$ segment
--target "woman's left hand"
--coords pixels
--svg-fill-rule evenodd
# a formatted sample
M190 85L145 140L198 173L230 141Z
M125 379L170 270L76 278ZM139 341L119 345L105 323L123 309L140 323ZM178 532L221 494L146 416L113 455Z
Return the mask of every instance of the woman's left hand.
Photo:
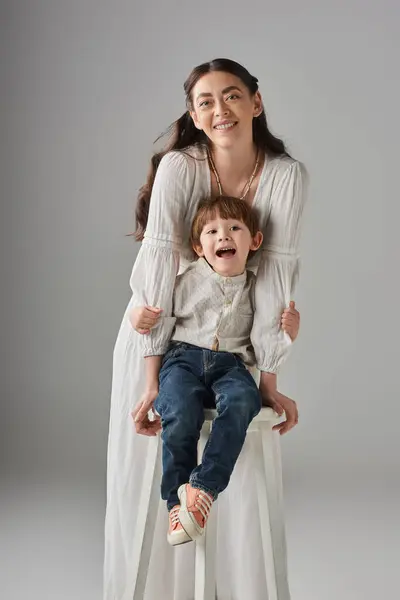
M290 398L280 393L279 391L265 394L262 398L262 405L271 407L281 417L285 412L285 420L273 426L273 430L279 432L281 436L289 431L298 424L298 410L296 402Z
M277 378L275 374L266 372L261 372L260 383L259 387L262 400L262 405L271 407L280 417L285 413L285 420L273 426L273 430L279 432L281 436L289 431L298 424L298 418L299 418L297 405L295 401L281 393L277 389Z
M295 307L295 302L291 301L288 308L285 309L282 315L281 322L282 329L287 332L293 342L297 338L299 330L300 324L300 313Z

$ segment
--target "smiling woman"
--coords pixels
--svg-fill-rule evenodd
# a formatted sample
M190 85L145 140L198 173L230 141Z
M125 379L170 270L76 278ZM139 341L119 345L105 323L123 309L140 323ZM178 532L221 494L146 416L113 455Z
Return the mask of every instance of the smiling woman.
M192 241L205 255L195 263L212 275L209 279L219 285L220 272L230 274L219 294L221 302L212 306L204 322L211 331L195 331L195 340L208 357L208 362L196 359L194 366L198 368L221 359L223 343L222 323L235 331L235 320L230 311L241 304L226 296L243 283L244 273L236 275L236 261L243 270L244 252L262 245L246 264L254 279L251 310L239 311L241 318L251 319L249 350L254 357L262 402L285 416L275 428L281 435L294 427L298 420L297 404L277 390L277 372L285 360L298 333L299 315L291 302L298 278L300 226L306 192L306 175L303 165L291 157L283 144L268 128L257 79L238 63L227 59L217 59L195 67L185 83L186 111L168 130L168 141L162 151L153 155L146 183L140 190L136 210L136 238L142 242L131 276L132 297L126 310L115 346L108 451L107 502L105 533L104 600L127 600L134 597L136 556L133 541L137 532L144 467L149 450L148 437L157 435L162 423L154 412L155 400L167 411L169 398L160 399L158 374L163 357L168 355L175 319L173 309L177 282L190 270L194 272ZM228 485L217 501L220 518L216 563L217 597L256 600L272 596L288 600L289 594L285 565L285 543L282 531L279 564L271 563L277 589L269 590L264 569L254 466L255 452L261 442L250 434L246 438ZM185 538L180 520L183 509L202 518L210 509L210 495L200 493L191 478L192 489L182 495L186 507L176 505L171 508L168 531L168 514L164 507L160 508L151 552L144 600L168 599L193 600L194 567L193 543L174 555L165 542L167 529L169 541L176 531ZM240 197L244 212L254 209L261 232L258 238L246 216L225 213L222 204L218 213L208 213L201 227L192 231L192 224L202 199L212 200L221 196ZM190 444L185 439L178 447L185 452L185 468L175 470L170 484L173 490L189 485L187 465L194 466L193 444L203 413L201 404ZM183 396L182 410L170 418L186 418L186 424L193 424L185 407L198 388L194 378ZM209 392L223 419L221 394L210 388ZM205 304L217 297L214 287L210 292L202 288ZM188 289L184 302L195 302ZM194 309L191 314L196 323L202 323ZM186 369L179 379L195 375ZM135 417L136 436L131 419L132 409ZM194 500L192 510L188 506L192 491Z
M232 82L232 75L213 72L203 77L195 84L192 94L193 100L190 114L196 127L205 133L209 139L226 147L236 143L241 138L248 137L252 140L252 122L254 117L258 117L262 111L261 97L258 91L252 95L238 77L233 77L235 84L226 86L223 84Z
M147 222L151 192L158 167L163 157L172 150L187 150L195 146L205 146L209 151L209 159L212 172L212 191L221 195L223 190L225 195L243 198L246 191L250 204L254 197L265 156L290 156L282 140L273 135L268 126L258 86L258 79L250 74L242 65L228 59L216 59L194 68L184 84L187 111L164 132L168 140L162 151L153 155L146 182L139 191L136 209L136 239L142 241ZM232 161L233 156L235 164L233 170Z

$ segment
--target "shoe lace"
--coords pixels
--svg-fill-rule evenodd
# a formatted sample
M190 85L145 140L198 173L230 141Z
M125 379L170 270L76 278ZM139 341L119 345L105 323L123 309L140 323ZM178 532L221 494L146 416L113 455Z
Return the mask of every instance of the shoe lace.
M208 494L202 490L199 490L195 497L194 506L196 510L200 513L203 519L204 523L208 518L211 508L213 502L213 498Z
M180 505L177 505L171 509L169 514L171 525L172 528L176 528L175 527L179 522L179 515Z

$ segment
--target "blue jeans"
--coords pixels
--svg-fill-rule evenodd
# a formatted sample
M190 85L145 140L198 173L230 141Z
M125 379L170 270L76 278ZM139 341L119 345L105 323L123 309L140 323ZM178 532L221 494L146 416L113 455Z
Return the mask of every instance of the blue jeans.
M244 442L248 425L261 409L261 397L255 381L239 357L229 352L216 352L179 342L172 344L163 359L160 375L159 393L155 401L155 408L161 416L163 448L162 452L163 472L161 487L162 498L167 501L168 510L180 502L176 493L180 485L190 482L193 487L204 490L215 499L227 487L234 467ZM204 419L204 408L216 408L218 414L214 421L211 433L205 448L201 464L197 466L197 446Z

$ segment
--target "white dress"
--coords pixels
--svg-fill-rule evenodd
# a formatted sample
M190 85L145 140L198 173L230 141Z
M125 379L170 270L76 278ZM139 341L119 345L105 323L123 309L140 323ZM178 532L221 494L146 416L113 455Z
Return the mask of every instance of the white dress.
M132 551L143 473L149 439L135 433L130 414L142 393L144 385L144 355L163 353L168 343L161 324L147 336L140 336L131 326L128 316L132 307L146 304L162 307L164 317L171 315L173 289L176 275L184 270L193 256L189 243L190 226L199 201L211 194L211 179L205 149L190 148L191 157L182 152L171 152L164 156L159 166L153 188L146 234L135 262L130 281L133 294L123 318L114 351L108 450L107 503L105 527L104 600L131 600L133 596L132 565ZM256 292L256 307L252 339L259 369L276 372L290 350L290 341L280 328L280 315L292 298L299 271L298 245L301 217L305 199L306 175L302 164L288 157L266 158L252 206L258 212L264 236L263 246L248 265L257 273ZM256 484L251 462L258 440L249 433L229 484L218 500L217 577L217 600L265 600L268 596L262 560L262 549L259 531ZM174 548L168 545L166 538L168 519L165 504L161 499L144 600L194 600L194 543Z

